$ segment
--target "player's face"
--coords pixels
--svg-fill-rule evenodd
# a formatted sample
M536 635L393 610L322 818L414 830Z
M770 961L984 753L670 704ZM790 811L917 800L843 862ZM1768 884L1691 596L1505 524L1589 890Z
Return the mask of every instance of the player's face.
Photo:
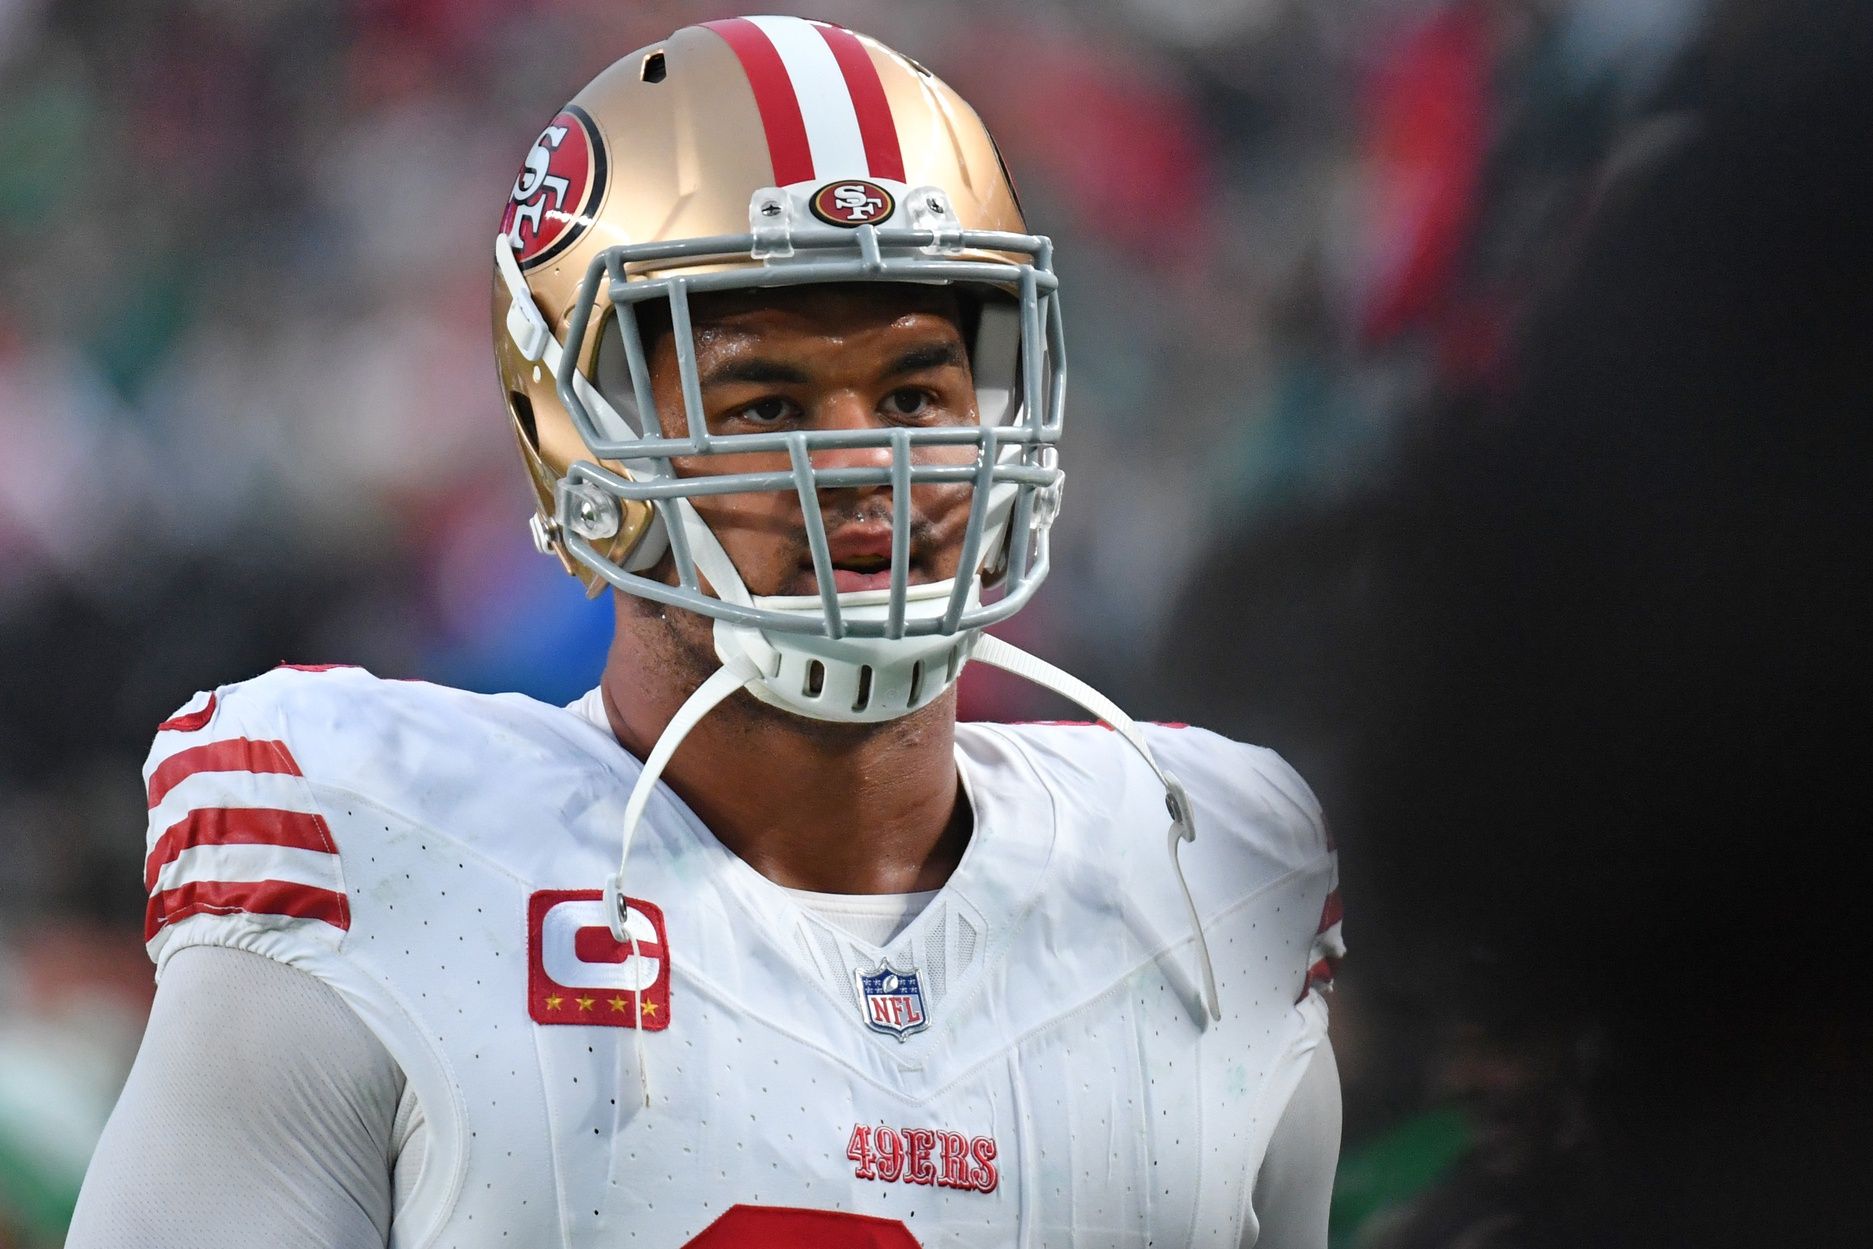
M793 430L864 430L977 424L976 398L956 296L941 288L852 285L745 292L692 301L692 316L703 412L715 436ZM698 498L694 501L755 595L810 595L818 592L800 499L792 489ZM890 585L892 490L887 486L819 490L818 496L839 592L880 588ZM908 581L911 585L954 576L971 503L968 485L925 485L912 488ZM687 433L673 338L659 334L649 352L653 390L666 432ZM784 452L680 458L676 469L685 474L787 470ZM828 467L889 467L888 448L820 451L813 463ZM917 463L972 463L973 447L941 447L919 451Z

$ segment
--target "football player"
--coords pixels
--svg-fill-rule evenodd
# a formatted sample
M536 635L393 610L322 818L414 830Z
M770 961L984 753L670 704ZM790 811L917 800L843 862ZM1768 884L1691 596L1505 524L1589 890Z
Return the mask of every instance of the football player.
M693 25L615 63L552 119L527 153L493 245L495 352L514 433L538 496L537 544L617 606L616 640L598 688L569 708L377 678L357 668L286 668L197 696L160 727L148 767L147 943L161 979L147 1037L89 1174L70 1240L75 1249L355 1246L1323 1246L1340 1111L1322 993L1340 949L1335 859L1312 794L1276 755L1189 727L1139 726L1094 690L982 631L1027 603L1048 569L1048 532L1062 500L1063 325L1049 241L1030 232L993 142L969 106L918 63L832 24L760 16ZM998 665L1077 699L1100 719L1086 727L957 724L954 683L967 662Z

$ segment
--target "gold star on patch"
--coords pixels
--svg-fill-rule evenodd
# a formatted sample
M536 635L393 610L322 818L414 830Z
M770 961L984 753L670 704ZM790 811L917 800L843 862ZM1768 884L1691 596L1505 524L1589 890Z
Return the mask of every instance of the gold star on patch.
M626 1005L625 1000L621 997L615 997L610 1000L611 1009L615 1012L620 1012L624 1011Z
M652 1016L656 1015L658 1008L658 1004L653 1001L647 1001L642 1004L642 1013L647 1016Z
M559 1009L564 1000L563 996L558 995L548 996L545 1000L545 1005L548 1010L555 1010Z
M580 997L575 999L578 1007L581 1011L590 1010L594 1004L595 999L591 997Z

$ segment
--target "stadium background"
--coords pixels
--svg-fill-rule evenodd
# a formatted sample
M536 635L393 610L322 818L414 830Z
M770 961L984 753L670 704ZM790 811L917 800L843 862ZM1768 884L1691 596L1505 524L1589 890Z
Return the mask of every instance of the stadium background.
M1341 842L1352 948L1335 1011L1349 1110L1334 1237L1340 1247L1864 1243L1869 1034L1855 845L1866 761L1868 264L1869 6L1849 0L1114 0L1019 4L824 2L809 12L878 35L929 64L975 102L1007 151L1035 223L1059 240L1073 362L1067 498L1053 580L1011 633L1148 716L1195 721L1282 749L1325 797ZM707 12L689 4L530 0L0 0L0 1242L56 1246L88 1152L133 1053L151 988L139 945L140 763L152 725L194 692L288 661L356 661L380 673L569 699L598 671L610 615L534 554L487 352L487 242L519 160L544 118L605 62ZM967 709L985 718L1048 714L1025 691L971 678Z

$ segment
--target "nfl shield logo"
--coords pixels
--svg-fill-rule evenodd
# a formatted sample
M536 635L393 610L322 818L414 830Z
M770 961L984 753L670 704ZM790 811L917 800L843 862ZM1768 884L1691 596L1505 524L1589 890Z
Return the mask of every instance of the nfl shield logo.
M885 961L871 972L861 970L856 973L861 1008L867 1026L876 1031L895 1036L901 1041L927 1026L927 1018L917 970L899 971Z

